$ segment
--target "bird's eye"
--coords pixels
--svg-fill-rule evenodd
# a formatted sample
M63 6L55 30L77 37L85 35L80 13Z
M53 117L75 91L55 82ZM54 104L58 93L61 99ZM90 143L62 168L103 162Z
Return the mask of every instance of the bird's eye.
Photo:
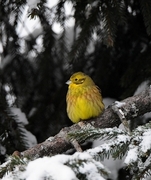
M75 82L76 81L79 79L75 78Z

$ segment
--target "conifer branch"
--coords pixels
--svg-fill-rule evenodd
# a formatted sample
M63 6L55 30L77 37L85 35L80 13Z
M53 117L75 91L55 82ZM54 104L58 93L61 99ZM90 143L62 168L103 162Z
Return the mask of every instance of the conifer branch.
M95 29L99 24L100 26L100 13L99 6L94 6L96 7L92 7L91 12L88 18L81 23L82 25L83 23L81 31L78 36L72 47L70 54L70 58L71 58L73 62L79 58L77 57L80 57L83 53L84 52L86 51L87 45L90 41L92 37L93 32L94 34Z
M47 140L23 152L21 152L21 156L29 157L31 159L39 158L40 157L53 155L65 152L71 148L72 148L72 146L67 137L68 133L71 132L75 131L80 130L80 126L77 124L75 124L70 127L63 128L59 133L50 139ZM148 89L139 94L128 98L121 102L125 102L123 106L121 108L125 115L126 119L131 120L132 120L148 112L150 112L151 107L151 103L150 88L148 88ZM94 127L101 128L110 128L119 126L121 122L119 118L113 111L111 107L108 107L103 114L99 117L94 119L88 120L84 122L86 124L91 123Z
M103 129L91 127L87 127L87 126L86 124L85 128L79 130L75 132L68 133L69 140L70 138L71 140L75 139L79 142L85 141L88 140L94 140L98 139L102 140L103 139L108 139L106 140L113 138L118 135L124 135L128 134L124 131L115 127L113 128L105 128Z
M133 179L142 179L147 176L149 176L151 172L150 169L150 155L151 151L150 149L151 145L150 140L151 139L150 136L151 132L150 128L151 126L151 122L148 123L142 126L138 126L137 128L132 131L132 135L130 137L130 143L127 150L127 154L125 159L124 162L129 169L131 169L131 171L133 175Z
M151 21L150 23L151 15L151 10L150 12L151 6L151 1L149 0L143 1L145 0L140 0L141 10L142 8L142 13L144 20L144 24L145 24L148 35L151 35Z

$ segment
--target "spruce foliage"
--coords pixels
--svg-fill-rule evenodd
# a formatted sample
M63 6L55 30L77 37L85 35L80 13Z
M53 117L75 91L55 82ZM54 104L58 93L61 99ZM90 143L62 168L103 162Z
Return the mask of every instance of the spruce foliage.
M85 152L81 153L78 152L72 155L59 155L45 158L33 161L35 164L35 170L32 171L37 171L36 168L39 168L36 162L44 160L52 161L54 163L61 163L62 168L66 166L70 168L75 174L78 179L83 179L90 180L95 177L99 179L106 179L109 174L109 170L107 170L107 167L103 166L101 162L105 159L111 157L115 159L123 159L125 168L130 170L132 179L136 180L140 180L145 178L151 175L150 169L151 165L150 157L151 155L151 121L145 125L139 126L130 133L130 134L125 131L118 128L114 128L98 129L90 127L86 127L81 131L74 132L69 134L70 139L75 138L78 142L93 139L103 139L102 144L92 149L86 150ZM26 171L26 168L30 162L30 160L26 160L21 158L16 157L12 157L8 162L0 167L1 177L8 172L8 173L13 172L13 178L19 179L20 175L22 175L22 172ZM48 178L56 179L52 176L56 171L55 169L53 173L50 169L50 174L45 172L43 179ZM28 177L33 174L28 173ZM20 168L17 170L17 166Z
M97 139L104 140L101 145L93 149L91 149L87 150L88 153L98 160L99 159L104 160L104 158L109 158L110 156L114 158L115 159L119 158L123 158L125 168L130 170L132 177L132 179L136 179L138 180L143 179L151 175L150 166L151 168L151 163L150 159L151 155L151 122L150 122L142 126L139 126L130 133L130 134L123 130L116 128L97 129L93 128L86 127L81 131L74 132L69 134L69 139L76 138L79 142L92 139L94 140ZM107 142L105 141L108 140Z
M1 88L0 103L0 117L1 121L0 132L0 150L1 162L3 162L8 154L12 154L15 150L23 151L25 149L29 148L29 140L27 137L27 136L24 125L22 122L18 121L18 119L17 115L14 115L14 114L11 110L5 99L4 92L1 91L3 91Z
M151 6L150 0L143 1L109 0L94 1L90 0L83 1L73 0L59 0L55 7L50 8L46 6L46 1L42 1L33 9L28 12L28 17L32 21L39 19L40 28L35 29L33 32L29 32L28 27L22 18L27 6L26 1L12 1L0 0L0 61L1 65L0 70L0 84L3 90L7 85L11 88L11 93L6 92L0 96L4 96L1 102L0 138L4 147L10 145L7 152L1 151L0 156L2 163L8 154L12 154L16 148L19 150L16 144L21 144L20 150L27 148L27 144L24 140L25 134L22 130L23 128L22 124L17 123L17 117L12 116L10 110L10 106L15 106L25 113L28 120L29 124L26 128L36 136L38 142L42 142L47 138L54 135L63 127L71 125L71 123L67 117L65 98L67 90L65 83L72 73L76 71L83 71L91 76L99 87L101 88L103 97L111 97L119 100L133 95L139 84L146 80L150 81L151 73L150 69L151 63L150 59L151 53L150 54L151 14L150 8ZM62 30L59 35L53 32L53 27L55 23L60 23ZM74 11L71 15L67 15L65 11L65 5L71 3ZM6 103L8 95L16 98L12 104ZM17 138L9 140L7 131L12 132ZM68 21L73 18L75 22L73 27L68 27ZM21 37L22 29L26 30L27 34ZM16 131L14 133L14 126Z

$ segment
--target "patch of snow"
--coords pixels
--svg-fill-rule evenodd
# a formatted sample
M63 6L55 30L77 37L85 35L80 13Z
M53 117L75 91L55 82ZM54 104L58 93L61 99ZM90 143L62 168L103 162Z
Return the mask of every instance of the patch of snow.
M115 106L119 108L126 104L127 103L123 102L115 101Z
M132 13L132 7L130 6L129 5L127 9L129 13Z
M110 158L106 158L102 161L103 160L99 159L104 166L108 168L110 172L109 177L109 178L113 180L117 180L118 176L118 173L119 169L123 167L124 166L123 161L124 161L124 157L121 159L116 159L116 160L110 156L108 157ZM105 140L95 140L93 143L93 147L95 147L93 150L92 149L94 155L96 154L94 153L100 152L100 148L99 145L103 145L101 146L106 148L105 149L109 150L110 148L110 146L106 145L104 146L104 142L106 144L107 142L107 140L103 141ZM95 146L99 146L97 147Z
M138 126L137 129L139 131L143 131L143 127L142 126Z
M76 152L73 156L74 160L75 158L83 160L87 159L91 159L92 158L91 155L85 152L81 153L80 152Z
M52 30L57 34L60 34L63 30L61 24L57 22L54 22L52 26Z
M107 150L105 151L109 151L110 149L110 144L106 143L102 143L101 145L89 150L87 150L87 152L94 156L95 155L99 153L105 149Z
M126 163L127 165L137 161L138 157L138 147L133 147L135 148L130 149L128 152L124 161L125 165Z
M149 150L151 149L151 130L148 131L143 133L142 140L142 142L140 144L141 151L145 153Z
M98 169L102 169L105 170L104 166L99 162L95 161L87 152L80 153L78 152L73 155L55 155L57 156L39 158L35 160L31 161L27 165L19 165L15 167L13 171L9 172L8 172L3 176L2 180L15 180L19 179L34 180L52 179L59 180L79 180L76 176L76 169L74 170L65 164L76 163L76 161L83 160L82 163L83 167L81 165L79 169L81 173L86 175L88 180L94 179L95 180L103 180L105 179L101 176L100 175L100 171L99 173ZM4 163L3 167L7 166L8 161L7 163ZM22 169L24 170L22 172L21 168Z
M19 168L19 166L17 166L12 170L14 171L10 171L9 173L9 171L5 174L1 180L19 180L19 176L20 177L22 173ZM9 162L9 161L8 160L8 162ZM1 167L2 167L2 166L1 165Z
M117 137L117 141L120 142L124 142L126 144L129 140L130 142L130 137L127 135L118 135Z
M124 157L121 159L116 159L116 160L110 156L108 159L104 159L104 161L102 161L102 164L110 170L109 178L113 180L117 180L118 178L118 173L119 169L120 169L124 166L123 161L124 163Z
M116 159L116 160L110 156L108 157L110 158L105 158L102 162L102 159L98 159L102 164L110 170L109 178L114 179L112 180L116 180L118 177L118 173L119 169L123 167L124 165L124 161L125 157L124 157L121 159ZM113 143L114 145L116 144L112 141L108 140L95 140L93 143L93 149L88 150L89 153L94 156L98 154L99 153L103 152L104 148L105 150L106 151L110 151L110 149ZM126 135L120 134L116 137L116 141L119 145L121 141L123 143L127 143L130 139L130 137ZM123 132L122 128L121 130L120 128L119 131ZM110 129L112 128L109 128L110 132L111 131ZM112 129L113 131L113 128Z
M66 1L64 5L65 11L66 16L74 15L73 7L73 3L69 1Z
M59 0L47 0L47 1L46 5L50 8L51 8L57 5Z
M86 163L82 166L79 168L79 170L82 174L86 174L86 179L89 180L93 180L91 179L96 180L105 180L102 176L101 178L99 171L98 173L98 169L97 169L95 164L91 162L91 163L86 164L88 163Z
M52 179L59 180L78 180L74 172L67 166L61 163L61 161L66 161L68 158L68 156L60 156L59 154L57 158L57 156L51 157L46 157L37 159L33 161L28 164L26 170L21 177L22 178L28 180L35 180L33 179L39 180L46 179L52 177Z

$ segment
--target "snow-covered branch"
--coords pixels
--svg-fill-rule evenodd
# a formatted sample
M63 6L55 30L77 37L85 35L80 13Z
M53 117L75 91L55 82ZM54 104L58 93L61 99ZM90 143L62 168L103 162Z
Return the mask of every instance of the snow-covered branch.
M40 157L51 155L53 155L65 152L72 147L72 146L67 137L67 134L70 132L76 131L80 129L81 127L77 124L75 124L70 127L64 128L56 135L53 137L51 137L45 141L23 152L21 152L21 156L26 156L32 159L34 159ZM132 97L126 98L128 99L123 100L120 106L120 111L125 114L124 115L127 120L132 120L146 113L151 111L151 90L149 87L148 89L139 94ZM118 126L121 122L118 115L114 113L112 106L116 106L118 104L117 103L110 106L108 107L100 117L94 119L88 120L84 122L86 124L91 123L94 127L105 128L109 128L113 127Z

